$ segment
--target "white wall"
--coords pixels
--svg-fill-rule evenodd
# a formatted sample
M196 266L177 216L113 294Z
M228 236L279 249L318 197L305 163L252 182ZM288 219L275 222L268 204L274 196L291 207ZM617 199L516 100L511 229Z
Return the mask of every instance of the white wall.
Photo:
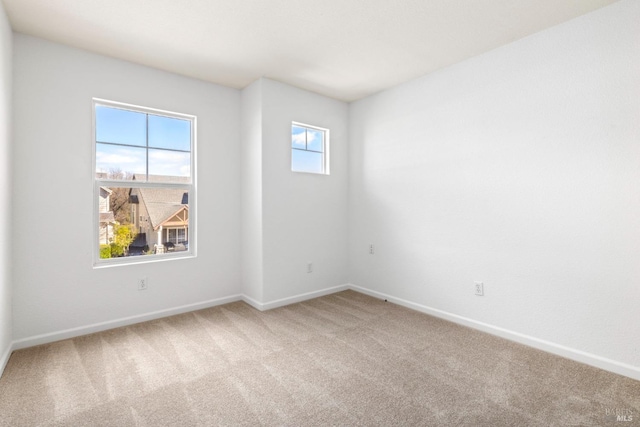
M421 305L600 357L640 369L640 105L640 1L626 0L472 59L350 105L350 279L355 285ZM485 297L473 295L473 281L485 281ZM368 255L368 244L376 244L376 254Z
M268 303L301 294L317 292L330 288L345 285L348 281L348 169L348 150L347 145L348 123L348 104L268 79L262 79L263 195L264 302ZM330 129L330 175L296 173L291 171L291 121L295 121ZM307 273L308 262L313 263L313 273Z
M240 293L240 220L239 145L240 91L186 78L70 48L35 38L16 34L14 65L13 226L12 249L14 256L14 339L18 341L40 335L204 302ZM92 146L92 97L96 97L195 115L198 119L197 139L198 171L198 254L198 258L96 269L92 268L93 221ZM140 292L136 286L138 277L149 277L149 290Z
M5 13L2 3L0 3L0 234L1 238L0 243L0 375L8 358L11 343L13 339L12 330L12 294L11 271L11 180L11 115L12 81L12 32Z
M241 209L242 221L241 225L242 259L241 271L242 283L242 293L259 305L263 300L263 220L262 197L262 89L261 80L257 80L241 92L241 161L240 178L242 187L241 196Z
M258 309L269 308L344 288L348 281L348 240L347 225L348 187L347 156L348 104L267 79L263 77L242 91L242 246L242 291ZM330 129L331 175L322 175L291 172L291 125L293 120ZM313 273L307 273L307 263L313 263Z

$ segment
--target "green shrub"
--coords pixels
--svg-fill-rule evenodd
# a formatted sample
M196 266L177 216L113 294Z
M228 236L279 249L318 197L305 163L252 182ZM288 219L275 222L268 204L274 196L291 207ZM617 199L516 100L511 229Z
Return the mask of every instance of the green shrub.
M121 246L115 243L111 243L110 246L110 257L119 257L124 255L124 248Z
M114 227L114 241L110 244L111 250L111 257L119 257L123 256L128 252L129 246L135 238L137 233L134 230L132 224L126 224L122 225L116 224Z
M110 245L104 244L102 245L100 245L100 258L103 259L107 258L111 258L111 249Z

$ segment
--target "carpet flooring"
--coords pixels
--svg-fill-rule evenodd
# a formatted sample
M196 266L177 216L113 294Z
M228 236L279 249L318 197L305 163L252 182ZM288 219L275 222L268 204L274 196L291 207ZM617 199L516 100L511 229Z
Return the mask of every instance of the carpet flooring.
M238 302L13 352L0 383L0 426L253 426L257 425L314 426L341 425L386 426L565 426L640 425L640 382L546 353L351 291L347 291L264 312ZM617 421L622 414L632 421Z

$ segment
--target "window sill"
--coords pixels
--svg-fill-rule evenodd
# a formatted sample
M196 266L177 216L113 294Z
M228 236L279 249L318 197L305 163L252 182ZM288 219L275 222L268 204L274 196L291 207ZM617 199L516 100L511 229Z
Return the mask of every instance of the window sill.
M93 269L97 269L134 265L180 260L195 258L197 257L195 253L187 251L180 253L173 253L150 255L143 255L109 259L94 261Z
M305 171L293 170L292 168L291 172L296 173L308 174L315 175L329 176L330 174L327 172L317 172Z

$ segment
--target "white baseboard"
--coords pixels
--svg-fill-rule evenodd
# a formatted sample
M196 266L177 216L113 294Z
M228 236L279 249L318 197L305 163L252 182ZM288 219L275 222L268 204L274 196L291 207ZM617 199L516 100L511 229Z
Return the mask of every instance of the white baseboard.
M263 304L252 298L246 295L242 294L241 297L242 301L243 301L259 311L264 311Z
M198 310L242 300L244 298L240 295L234 295L232 296L191 304L181 306L113 320L65 330L33 336L14 341L12 347L11 351L57 341L102 331L156 319Z
M326 288L321 290L300 294L294 296L276 300L265 303L261 303L244 295L241 297L244 301L258 310L263 311L288 305L327 295L335 293L349 289L349 285L346 284L328 288Z
M550 353L621 375L629 377L636 380L640 380L640 367L634 366L586 352L551 342L492 325L409 301L389 295L357 286L349 283L348 288L355 291L374 297L386 300L393 303L440 318L513 341Z

